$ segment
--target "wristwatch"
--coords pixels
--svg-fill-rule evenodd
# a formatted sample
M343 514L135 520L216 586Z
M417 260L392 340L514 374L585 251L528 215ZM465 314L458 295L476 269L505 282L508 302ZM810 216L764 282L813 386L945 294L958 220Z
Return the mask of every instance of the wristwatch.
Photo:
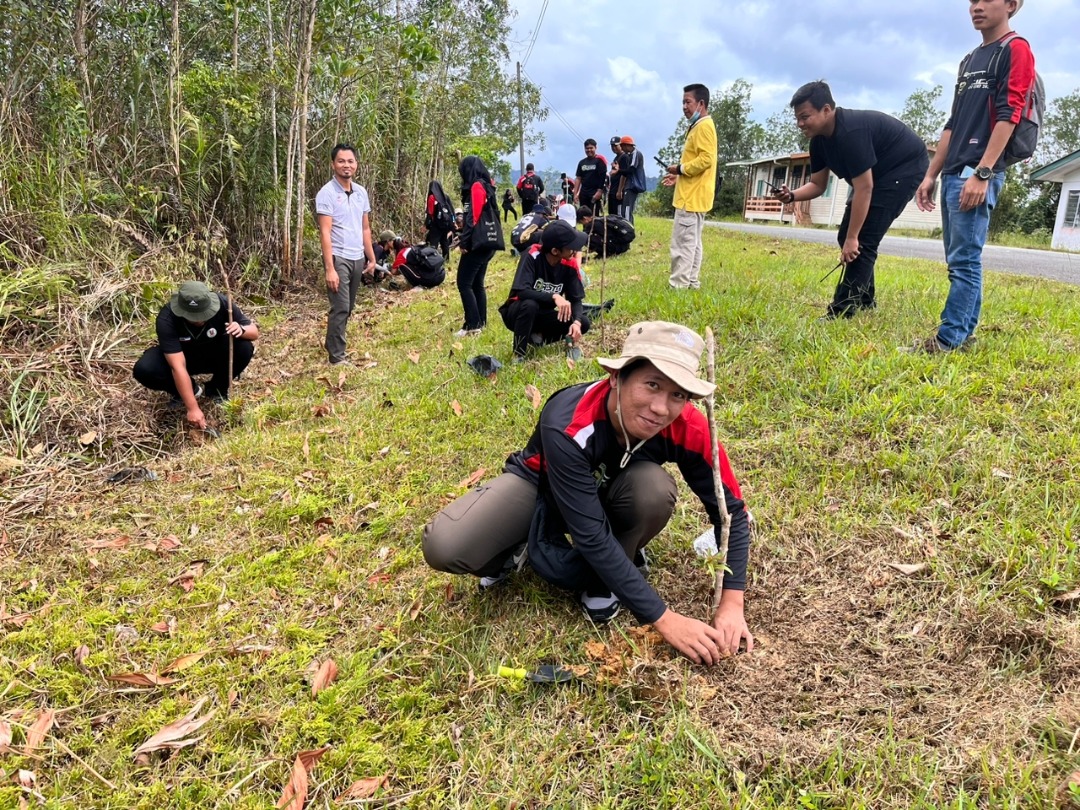
M973 176L983 181L988 181L992 178L994 173L991 167L984 166L978 166L974 171Z

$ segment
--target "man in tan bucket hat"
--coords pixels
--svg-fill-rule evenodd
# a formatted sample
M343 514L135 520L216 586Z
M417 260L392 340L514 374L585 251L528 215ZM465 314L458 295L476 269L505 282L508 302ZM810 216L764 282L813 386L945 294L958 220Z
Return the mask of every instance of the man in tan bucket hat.
M609 376L596 382L575 385L553 394L543 407L538 424L525 448L508 456L502 475L454 501L424 528L423 552L428 564L439 571L480 576L481 589L494 587L527 562L544 580L577 594L586 615L595 622L610 621L623 603L641 623L651 623L674 648L694 662L710 665L754 642L742 612L750 534L740 490L723 448L719 448L720 475L731 524L727 574L719 607L709 624L680 614L668 607L648 582L643 547L663 530L673 513L677 497L677 483L662 465L673 461L719 531L720 515L714 489L708 421L690 401L710 394L715 386L700 377L702 337L682 325L656 321L631 325L619 357L597 359Z

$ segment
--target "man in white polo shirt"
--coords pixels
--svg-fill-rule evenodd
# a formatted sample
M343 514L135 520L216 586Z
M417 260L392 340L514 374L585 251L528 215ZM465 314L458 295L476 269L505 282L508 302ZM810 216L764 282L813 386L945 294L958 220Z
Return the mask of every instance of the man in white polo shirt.
M345 345L346 328L366 266L374 267L375 263L370 222L370 205L367 191L361 186L352 182L358 166L355 148L350 144L341 143L332 148L331 163L333 178L317 193L315 205L330 305L325 345L331 365L346 362Z

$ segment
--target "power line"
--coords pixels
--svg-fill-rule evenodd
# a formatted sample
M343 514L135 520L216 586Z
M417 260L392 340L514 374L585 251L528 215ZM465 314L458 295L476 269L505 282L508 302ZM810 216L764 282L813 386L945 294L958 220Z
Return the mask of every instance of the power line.
M573 127L544 94L542 89L523 69L522 72L531 83L539 90L542 101L546 103L548 107L565 127L572 134L580 141L583 139L579 132Z
M548 8L549 0L544 0L531 40L521 63L523 68L527 64L536 42Z

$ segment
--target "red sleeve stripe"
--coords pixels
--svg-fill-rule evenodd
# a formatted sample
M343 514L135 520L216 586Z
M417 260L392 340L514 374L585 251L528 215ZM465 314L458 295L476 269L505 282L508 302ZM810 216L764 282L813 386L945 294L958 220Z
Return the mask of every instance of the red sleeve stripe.
M1025 112L1025 108L1028 103L1028 95L1035 80L1035 68L1033 55L1027 42L1019 38L1015 38L1008 43L1010 58L1007 97L1008 108L1012 115L1007 119L1002 119L1014 124L1018 123Z

